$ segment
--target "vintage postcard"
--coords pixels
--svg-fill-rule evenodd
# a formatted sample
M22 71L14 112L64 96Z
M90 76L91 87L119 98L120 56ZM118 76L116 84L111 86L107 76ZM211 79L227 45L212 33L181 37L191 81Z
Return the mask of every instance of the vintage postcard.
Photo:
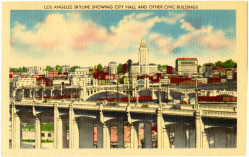
M245 155L246 151L247 81L247 2L197 2L146 2L140 1L114 2L81 2L2 2L2 98L1 106L2 156L8 156L112 156L125 155L134 156L138 155L163 156L203 155L228 156Z

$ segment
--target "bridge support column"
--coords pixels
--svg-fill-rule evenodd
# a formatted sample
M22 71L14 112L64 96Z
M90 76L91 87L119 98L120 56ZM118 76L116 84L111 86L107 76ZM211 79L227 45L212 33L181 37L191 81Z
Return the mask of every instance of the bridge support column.
M152 91L151 92L153 101L154 100L156 99L156 96L154 92L154 88L152 86Z
M73 108L73 106L74 105L70 104L69 109L69 148L79 148L79 131L77 119L76 120Z
M75 117L74 115L73 104L70 104L69 107L69 148L74 148L74 119L75 121L74 117Z
M22 102L24 99L24 94L25 90L23 89L22 88L21 100Z
M84 77L83 84L83 100L86 100L87 96L86 82L85 78Z
M118 118L118 142L117 147L120 148L124 148L124 124L123 119Z
M157 142L157 147L159 148L161 148L165 147L163 145L163 128L164 122L162 114L162 110L163 109L159 108L157 110L157 129L158 133Z
M169 85L167 85L167 103L169 101L170 95Z
M53 91L55 90L51 89L50 92L50 97L53 97Z
M42 88L41 93L42 101L44 101L44 90Z
M40 119L37 115L35 118L35 149L40 149L41 147L41 124Z
M82 148L93 148L94 144L94 119L90 118L88 118L82 117L84 118L79 118L79 147Z
M53 129L54 133L53 142L53 146L54 148L58 148L58 135L57 137L58 133L58 125L57 120L59 116L58 105L59 104L55 103L54 108L54 124Z
M16 90L13 90L12 92L12 96L13 100L15 100L16 92Z
M201 125L202 121L201 116L201 112L200 110L196 110L195 113L195 120L196 126L195 124L196 134L195 132L196 138L196 148L201 148L202 146L201 142L202 140L201 141L202 137L202 127Z
M64 94L63 93L63 90L62 85L61 83L60 95Z
M159 102L159 106L161 103L161 91L159 89L159 93L158 91L159 95L159 98L158 96Z
M152 130L151 132L152 127L151 122L145 122L144 125L144 145L145 143L144 148L152 148L152 133L151 135Z
M170 142L167 129L166 125L163 123L163 147L161 148L164 148L169 149L170 147Z
M130 134L131 138L131 148L134 149L138 149L138 124L133 124L135 123L131 124L131 136Z
M56 140L57 138L56 143L56 148L60 149L68 147L67 146L67 136L66 121L67 123L66 119L59 116L58 115L57 122L57 129L56 129L57 131Z
M33 97L32 96L32 90L30 88L29 93L29 98Z
M34 91L33 89L33 94L32 98L33 96L33 101L35 101L36 93L35 89Z
M106 123L103 123L103 148L110 148L110 141L111 143L110 138L110 130Z
M20 149L21 143L21 124L19 115L16 112L16 110L14 105L12 105L12 140L11 145L12 143L12 149Z

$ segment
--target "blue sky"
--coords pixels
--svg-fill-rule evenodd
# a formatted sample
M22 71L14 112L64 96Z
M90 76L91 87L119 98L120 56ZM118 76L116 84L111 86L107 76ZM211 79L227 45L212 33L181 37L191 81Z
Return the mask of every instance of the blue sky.
M137 53L141 39L144 38L147 44L149 51L150 61L159 64L163 64L174 65L175 59L179 57L197 57L200 64L207 62L223 61L227 59L232 59L236 60L236 10L194 10L188 11L148 10L135 10L73 11L17 10L12 10L10 19L11 53L14 57L13 64L25 64L21 62L25 60L27 64L34 64L49 65L62 64L87 66L91 66L98 63L106 64L114 60L118 62L123 63L130 59L137 63Z

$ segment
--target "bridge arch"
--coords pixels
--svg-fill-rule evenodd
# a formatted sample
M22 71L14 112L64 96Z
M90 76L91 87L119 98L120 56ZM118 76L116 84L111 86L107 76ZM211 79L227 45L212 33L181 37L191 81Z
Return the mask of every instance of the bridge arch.
M28 110L22 109L17 112L17 113L20 118L20 120L22 123L26 123L30 125L33 125L35 122L35 117L32 112L32 110Z
M90 98L96 95L103 93L118 93L120 95L127 96L127 93L123 92L124 91L110 90L99 90L101 91L97 91L90 94L86 97L86 100L90 100Z

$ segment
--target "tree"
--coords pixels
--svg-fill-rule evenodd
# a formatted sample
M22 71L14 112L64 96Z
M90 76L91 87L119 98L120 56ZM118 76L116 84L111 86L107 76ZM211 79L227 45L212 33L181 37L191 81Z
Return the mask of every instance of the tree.
M203 64L206 66L206 65L211 66L209 65L213 66L214 64L210 62L208 63Z
M216 61L218 62L215 62L215 66L224 66L224 63L220 61Z
M121 64L119 64L117 68L117 72L118 74L122 74L123 72L123 65Z
M224 67L227 68L233 68L234 66L238 66L236 65L238 64L231 59L227 60L224 62Z
M129 74L131 72L132 60L130 58L127 62L127 70Z
M124 78L127 76L122 76L124 77L119 78L118 82L121 84L124 84Z
M10 66L9 71L10 72L15 72L17 70L15 68L11 68Z
M25 67L23 67L21 71L22 72L27 72L27 68Z
M160 70L161 70L161 66L162 65L158 64L157 69Z
M61 66L57 65L56 64L56 69L59 74L60 72L61 74L62 70Z
M201 65L198 65L198 69L202 67Z
M48 71L49 72L53 70L54 69L50 66L46 66L45 71Z
M75 69L80 67L78 66L73 66L71 67L70 67L69 71L71 72L75 72Z
M98 70L99 68L99 71L104 71L104 70L101 64L98 64L97 67Z

